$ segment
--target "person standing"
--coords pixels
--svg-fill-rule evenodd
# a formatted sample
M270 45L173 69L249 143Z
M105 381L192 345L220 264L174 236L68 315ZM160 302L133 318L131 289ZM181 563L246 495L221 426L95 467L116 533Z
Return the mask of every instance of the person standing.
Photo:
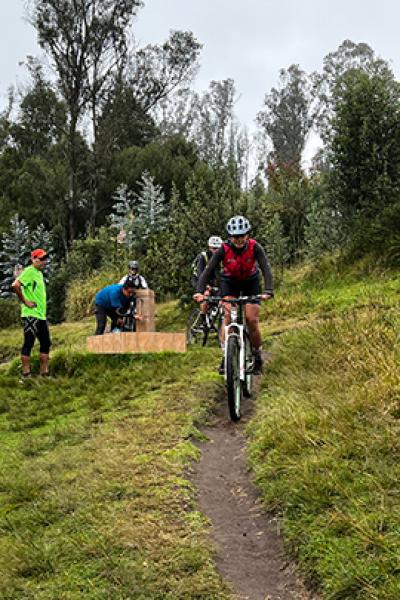
M36 337L39 342L40 375L45 376L49 375L49 354L51 345L51 341L46 316L47 309L46 292L46 287L42 271L48 258L47 252L40 248L31 251L31 260L32 264L23 270L17 277L11 286L21 302L21 313L24 338L21 354L22 372L24 377L30 377L30 356Z

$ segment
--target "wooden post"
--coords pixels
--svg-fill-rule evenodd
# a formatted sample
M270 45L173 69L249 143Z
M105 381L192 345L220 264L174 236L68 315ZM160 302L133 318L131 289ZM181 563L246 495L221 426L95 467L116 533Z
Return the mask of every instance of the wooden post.
M149 289L138 289L135 294L137 301L136 306L137 314L143 318L136 321L136 332L155 332L155 298L154 291Z

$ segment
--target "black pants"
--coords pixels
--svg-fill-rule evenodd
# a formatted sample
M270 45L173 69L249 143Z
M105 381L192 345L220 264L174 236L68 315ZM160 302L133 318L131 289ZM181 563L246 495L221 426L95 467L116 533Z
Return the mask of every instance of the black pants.
M111 318L111 329L117 327L117 322L119 318L116 312L116 309L107 309L102 306L96 304L95 307L96 324L96 328L95 335L103 335L106 325L107 317Z
M33 317L23 317L22 322L24 333L24 341L21 353L24 356L30 356L36 337L39 341L40 347L40 353L45 354L49 354L51 343L47 321L45 320L40 320Z
M246 280L238 280L231 278L225 277L221 277L221 296L230 296L237 297L241 295L250 296L257 295L261 294L261 282L258 274ZM256 304L260 304L260 300L254 300L250 303Z

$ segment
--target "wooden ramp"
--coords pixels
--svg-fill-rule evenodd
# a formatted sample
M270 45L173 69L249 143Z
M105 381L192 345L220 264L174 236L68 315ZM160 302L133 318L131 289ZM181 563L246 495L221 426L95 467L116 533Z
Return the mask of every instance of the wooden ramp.
M167 351L178 352L186 352L186 337L184 333L141 332L131 333L128 332L124 333L111 333L95 336L91 336L87 338L87 348L88 352L115 354L124 353L134 353L157 352Z

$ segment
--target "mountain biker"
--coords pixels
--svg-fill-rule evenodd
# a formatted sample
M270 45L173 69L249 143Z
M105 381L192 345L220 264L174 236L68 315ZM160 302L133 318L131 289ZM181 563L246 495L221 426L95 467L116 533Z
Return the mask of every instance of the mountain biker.
M128 277L130 277L134 280L135 288L138 289L147 289L148 287L147 283L144 277L139 274L140 269L139 268L139 261L133 260L128 262L128 274L120 279L119 284L124 284Z
M134 278L128 276L123 284L114 284L106 286L97 293L95 297L95 305L96 327L95 335L103 335L105 328L108 316L111 320L111 330L115 329L122 322L118 313L118 309L125 309L130 303L135 294L136 288Z
M255 239L250 238L251 226L247 218L238 215L231 218L227 224L228 240L218 249L209 262L199 279L196 292L193 299L203 303L206 286L216 268L222 263L223 267L221 274L221 296L231 299L243 295L249 296L262 294L262 299L268 300L273 297L273 279L270 265L265 250ZM256 299L245 304L245 315L254 354L254 374L260 373L263 365L261 352L262 344L259 322L260 301ZM226 325L230 323L230 304L225 304L224 308ZM223 361L219 370L223 373ZM263 276L263 282L261 283L260 270Z
M198 254L192 266L193 268L193 272L191 282L194 288L197 289L198 282L200 277L210 260L222 245L223 241L219 236L211 236L208 240L208 249ZM204 295L209 297L212 287L217 287L217 273L215 269L214 270L210 277ZM201 302L200 307L203 323L207 312L207 302Z
M11 286L21 302L21 313L24 336L24 341L21 353L22 373L24 377L30 377L30 356L36 337L39 341L40 347L39 351L40 369L40 373L43 377L49 374L49 355L51 344L48 326L46 318L46 290L45 283L42 271L48 258L47 252L40 248L31 251L31 265L19 272Z

